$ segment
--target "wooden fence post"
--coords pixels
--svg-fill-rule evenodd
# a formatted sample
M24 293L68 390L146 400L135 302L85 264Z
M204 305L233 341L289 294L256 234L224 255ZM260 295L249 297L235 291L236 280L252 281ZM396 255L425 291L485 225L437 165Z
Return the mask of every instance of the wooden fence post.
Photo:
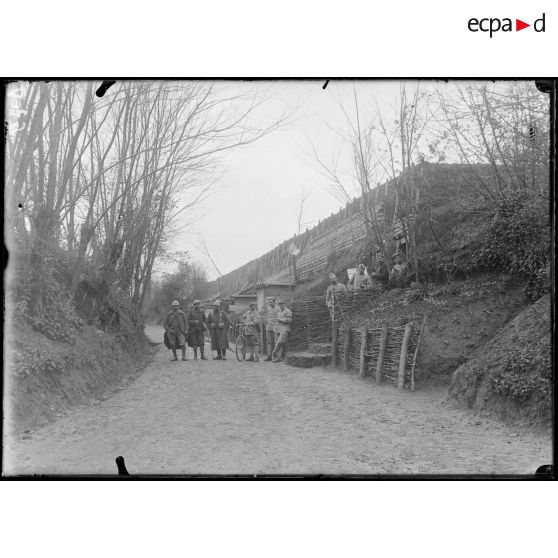
M367 330L365 326L360 329L361 336L360 357L360 376L363 377L366 375L366 357L365 352L367 337Z
M385 351L387 344L388 332L388 328L387 324L383 324L382 330L378 358L376 370L376 384L380 384L382 377L382 373Z
M343 368L346 373L349 369L349 359L350 347L351 333L350 324L347 320L345 323L344 353L344 364Z
M332 367L335 368L337 367L337 359L338 353L337 354L338 333L337 323L334 319L332 322Z
M426 321L426 317L424 317L419 335L416 346L412 364L410 380L410 387L411 391L415 391L415 370L417 358L425 326Z
M398 382L397 386L398 390L404 389L405 377L405 373L406 363L409 341L411 336L412 330L412 322L407 324L406 324L401 350L399 366L398 378Z

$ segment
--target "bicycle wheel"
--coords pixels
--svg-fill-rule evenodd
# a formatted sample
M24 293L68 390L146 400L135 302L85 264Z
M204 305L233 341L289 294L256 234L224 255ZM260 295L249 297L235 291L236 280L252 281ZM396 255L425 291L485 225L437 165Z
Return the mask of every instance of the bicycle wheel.
M243 335L239 335L236 340L235 348L236 356L238 361L242 361L245 359L246 353L245 340Z

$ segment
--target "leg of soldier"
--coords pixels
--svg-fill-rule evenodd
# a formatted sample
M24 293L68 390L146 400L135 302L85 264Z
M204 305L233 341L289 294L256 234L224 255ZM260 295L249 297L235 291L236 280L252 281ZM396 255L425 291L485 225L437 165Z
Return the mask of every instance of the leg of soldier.
M255 362L259 362L259 349L260 351L259 342L259 337L257 334L252 337L252 343L251 352L254 356L254 360Z
M267 361L271 361L272 359L272 353L274 348L275 342L275 336L273 331L266 331L267 345L267 355L265 359L263 360Z
M285 335L285 337L282 348L282 358L285 359L286 357L287 349L287 345L288 337L289 333L287 332Z
M185 344L181 347L182 355L182 360L185 361L187 360L186 355L186 344Z
M272 352L272 361L275 362L278 360L278 352L281 348L281 343L280 338L281 340L281 335L279 334L278 333L275 346Z
M249 353L249 357L245 360L250 361L254 361L254 337L251 335L246 334L245 339L246 347Z
M197 347L195 346L193 347L194 355L194 360L197 360L198 356L197 358Z
M200 359L203 360L207 360L207 359L204 354L204 345L202 345L199 347L200 351Z
M277 342L273 352L273 362L279 362L284 359L282 357L283 346L285 345L287 336L287 332L281 332L278 336Z
M174 347L171 348L173 354L173 358L170 360L175 361L177 361L178 360L177 355L176 348Z
M222 360L226 360L226 349L222 349Z

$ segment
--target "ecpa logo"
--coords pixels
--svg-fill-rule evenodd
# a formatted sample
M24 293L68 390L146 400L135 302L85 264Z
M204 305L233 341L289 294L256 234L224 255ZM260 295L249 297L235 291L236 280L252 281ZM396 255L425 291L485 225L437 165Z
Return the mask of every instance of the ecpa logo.
M472 32L488 32L491 39L495 32L510 32L514 31L512 22L512 18L484 18L480 19L472 18L468 22L468 29ZM545 32L545 13L543 13L541 17L535 20L532 26L535 32ZM520 31L528 27L532 25L519 19L515 19L515 31Z

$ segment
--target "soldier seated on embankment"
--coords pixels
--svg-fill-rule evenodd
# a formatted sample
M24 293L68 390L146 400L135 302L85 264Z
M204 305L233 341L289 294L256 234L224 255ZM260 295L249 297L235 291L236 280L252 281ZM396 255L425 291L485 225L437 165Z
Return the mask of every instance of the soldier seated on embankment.
M372 281L371 278L366 271L364 264L360 263L357 268L357 270L348 281L347 286L348 290L354 292L358 292L371 289L372 285Z
M393 265L389 275L389 283L391 287L398 288L404 288L408 285L410 278L410 272L408 264L404 260L401 254L398 251L393 258Z
M389 271L384 259L383 253L378 252L375 259L376 263L375 268L371 275L372 280L382 285L383 287L387 287L389 280Z

